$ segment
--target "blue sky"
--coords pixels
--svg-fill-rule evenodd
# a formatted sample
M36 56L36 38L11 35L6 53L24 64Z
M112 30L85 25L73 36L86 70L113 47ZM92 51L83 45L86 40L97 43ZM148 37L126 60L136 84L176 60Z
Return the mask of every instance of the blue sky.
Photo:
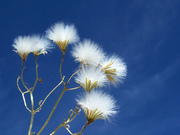
M177 0L153 0L149 1L141 0L121 0L117 1L113 0L109 1L81 0L31 0L27 1L19 0L12 1L11 0L1 1L0 8L0 38L1 42L0 49L0 116L0 130L1 134L8 135L14 134L21 135L27 134L30 120L30 114L25 108L20 94L16 86L16 80L21 71L21 59L12 49L13 39L20 35L43 34L46 29L53 24L59 21L71 24L75 24L81 39L87 38L99 43L104 50L109 54L116 54L123 58L127 65L128 69L128 73L124 83L118 87L110 86L103 90L114 96L120 108L118 114L111 123L107 121L98 120L91 125L84 131L84 135L110 135L176 135L180 134L180 88L179 84L180 66L180 15L180 2ZM39 71L39 75L43 80L43 84L38 84L34 94L37 108L39 100L44 98L53 87L58 84L60 80L59 73L59 65L62 54L56 46L51 52L44 56L38 57ZM65 93L52 118L42 135L48 135L62 122L63 118L67 118L68 111L76 106L75 99L82 90ZM45 121L60 93L63 87L59 87L51 96L43 107L40 113L35 114L35 121L33 127L33 131L37 133ZM26 64L26 69L24 75L24 79L32 85L35 78L34 72L35 68L34 59L33 55L29 55ZM73 60L69 52L67 52L64 64L62 69L65 76L70 76L78 65ZM70 125L71 132L79 132L86 121L82 111ZM56 134L68 135L68 132L62 128ZM77 85L71 80L71 86ZM72 49L70 44L67 51Z

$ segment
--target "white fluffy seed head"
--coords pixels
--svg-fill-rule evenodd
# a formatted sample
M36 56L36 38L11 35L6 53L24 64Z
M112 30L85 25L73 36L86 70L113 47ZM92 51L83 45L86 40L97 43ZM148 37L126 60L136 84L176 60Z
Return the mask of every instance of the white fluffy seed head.
M106 77L110 77L108 79L115 84L119 83L118 82L122 83L123 79L126 77L127 73L127 67L125 63L124 63L122 59L115 55L111 55L113 56L107 58L103 61L101 63L102 68L105 73L108 76Z
M34 42L30 36L17 36L19 37L15 38L14 43L12 46L14 47L15 51L16 51L22 54L24 53L28 53L33 51L33 44Z
M16 52L21 56L22 60L25 60L26 59L28 54L34 51L34 47L35 43L32 37L28 36L18 36L17 39L16 37L12 46L14 47L14 51Z
M35 43L34 49L34 53L35 55L46 54L48 50L49 51L51 48L52 50L52 47L49 40L39 35L36 35L32 36L32 37Z
M47 53L48 50L52 48L50 45L50 44L49 40L48 40L44 38L39 35L35 35L31 36L20 36L18 37L14 40L14 44L12 46L14 47L14 51L18 53L21 57L23 60L24 61L27 57L28 54L32 52L36 55L44 54Z
M60 22L59 22L55 24L48 29L46 31L46 37L55 42L60 42L69 41L67 42L71 44L76 42L79 41L79 37L77 33L77 31L74 25L65 25L64 23Z
M103 60L105 55L103 51L98 45L93 42L89 40L85 39L83 42L79 42L78 44L74 46L71 53L72 53L72 55L75 59L75 61L77 61L85 65L92 65L97 66L100 62L101 61Z
M117 114L116 108L117 110L116 102L113 97L99 90L94 90L90 92L86 92L84 96L79 96L78 100L77 98L76 100L78 104L82 107L88 120L91 121L93 121L97 119L108 119L116 114Z
M103 71L102 71L100 67L91 66L85 67L87 66L82 66L82 68L80 72L78 72L75 78L75 80L81 84L85 90L89 91L98 86L103 86L107 80L106 76Z

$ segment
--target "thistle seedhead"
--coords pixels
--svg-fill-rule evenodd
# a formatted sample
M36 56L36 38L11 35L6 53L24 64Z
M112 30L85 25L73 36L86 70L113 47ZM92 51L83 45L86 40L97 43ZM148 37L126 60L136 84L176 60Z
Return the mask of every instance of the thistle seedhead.
M64 23L60 22L58 23L57 23L52 26L48 29L46 31L46 37L48 38L57 44L62 52L65 52L66 50L66 46L67 48L68 43L71 44L75 43L79 41L79 37L77 33L77 31L74 25L65 25Z
M104 58L105 54L102 49L98 46L99 45L95 43L90 40L85 39L83 42L80 42L73 47L72 52L71 51L73 58L74 56L75 61L80 62L80 64L85 65L87 65L98 66L98 65Z
M76 100L77 102L82 108L88 121L91 123L96 120L99 119L108 119L113 116L117 113L116 108L115 101L113 97L107 94L97 90L92 90L94 91L86 92L84 96L79 96L79 99Z
M83 66L80 72L78 72L76 78L75 77L76 82L80 84L84 89L86 91L90 91L95 88L98 87L100 87L104 85L107 80L106 76L103 71L102 71L100 67L88 66L89 67Z
M19 53L19 55L22 59L22 61L25 61L27 58L28 54L34 51L34 48L33 47L35 44L34 40L29 36L18 36L17 39L16 37L12 46L14 47L14 48L13 52L14 50L18 55Z
M13 52L14 51L19 54L22 59L23 63L26 60L29 53L34 53L35 56L37 56L41 54L46 54L48 50L52 48L52 46L50 44L49 40L48 40L44 38L39 35L34 35L32 36L20 36L18 37L14 40L14 44L12 45L14 48Z
M116 84L119 82L122 82L123 78L126 76L127 72L126 64L122 61L123 60L115 55L114 55L110 57L105 59L105 60L101 62L102 70L106 75L107 78L111 83Z

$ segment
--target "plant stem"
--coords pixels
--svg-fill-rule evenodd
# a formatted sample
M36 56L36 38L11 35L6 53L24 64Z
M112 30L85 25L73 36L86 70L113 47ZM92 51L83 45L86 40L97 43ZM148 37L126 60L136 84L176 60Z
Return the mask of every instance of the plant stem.
M66 128L67 131L72 135L74 134L68 129L70 128Z
M29 128L28 135L31 135L31 132L34 118L34 104L33 93L34 92L30 91L31 105L31 110L32 108L31 113L31 119Z
M33 89L28 90L30 94L31 104L31 119L29 128L28 135L32 135L31 134L33 123L35 111L34 110L34 103L33 94L33 90L34 90L36 85L39 78L38 77L38 67L37 60L37 56L35 56L36 71L36 79L34 84L32 88ZM23 71L25 67L24 65L24 61L23 63L23 68L22 73L23 75ZM22 80L23 83L23 78L21 78ZM25 88L25 83L24 86Z
M55 91L54 90L56 90L58 86L62 84L63 81L62 81L55 87L53 88L55 89L51 90L51 91L45 98L41 104L35 111L36 112L41 108L47 99L51 94L51 93ZM63 79L64 81L64 76Z
M38 69L37 56L35 56L35 60L36 68L36 78L35 82L31 91L33 91L34 90L38 80L39 80L38 75Z
M23 68L21 72L21 79L23 86L27 89L25 90L30 91L25 84L23 78L23 74L25 67L24 62L22 63L23 67Z
M72 88L68 88L67 90L75 90L83 86L81 84L80 86Z
M32 111L27 107L26 100L24 94L26 93L22 93L22 97L24 102L24 105L29 112L31 113Z
M64 60L65 52L63 52L62 61L61 59L60 70L59 68L60 72L60 75L61 79L63 82L64 85L65 83L63 79L62 72L61 67L62 69L62 65Z
M61 93L57 101L56 101L56 104L54 106L49 116L41 129L40 129L40 131L36 134L39 135L42 132L48 123L51 117L51 118L60 100L65 92L66 90L66 87L64 87L63 91ZM66 86L66 85L65 85Z
M69 83L73 76L77 74L81 69L81 68L78 70L74 73L73 73L67 82L68 83Z
M72 135L71 131L70 131L68 126L66 125L76 118L77 114L79 113L79 109L77 105L76 107L72 113L71 114L71 115L69 113L68 118L68 119L66 122L64 118L64 122L57 127L50 135L54 135L57 130L63 126L64 127L65 127L68 132ZM71 120L72 115L73 117L72 119ZM68 112L70 113L72 111ZM75 113L74 117L73 115Z
M54 135L57 130L63 126L63 124L59 125L50 135Z
M82 134L82 133L84 130L90 123L88 120L85 125L84 125L82 129L78 134Z

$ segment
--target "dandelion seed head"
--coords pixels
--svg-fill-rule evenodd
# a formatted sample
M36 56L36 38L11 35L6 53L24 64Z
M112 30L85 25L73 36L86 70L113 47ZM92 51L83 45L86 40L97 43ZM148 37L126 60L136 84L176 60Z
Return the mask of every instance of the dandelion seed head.
M14 40L14 44L12 46L14 47L15 51L16 51L22 54L24 53L28 53L33 51L33 46L34 42L30 36L19 36Z
M112 77L113 81L114 79L114 84L118 83L116 82L121 82L122 84L123 79L126 77L127 73L127 67L125 63L124 63L122 59L115 55L111 55L113 56L106 58L103 62L102 60L101 65L107 76Z
M18 53L21 57L24 61L25 60L28 54L34 51L34 45L35 43L33 39L31 38L33 37L27 36L18 36L17 39L16 37L12 46L14 47L14 51Z
M84 96L79 96L79 98L75 100L77 101L77 102L83 109L87 118L88 119L92 119L92 117L96 119L108 119L116 114L117 114L116 108L117 110L116 102L113 97L99 90L94 90L90 92L86 92ZM92 116L93 112L98 116Z
M75 58L75 61L77 61L85 65L92 65L97 66L100 62L101 61L103 60L105 55L103 51L98 45L93 42L89 40L85 39L83 42L79 42L78 44L74 46L72 52L71 52L73 57Z
M33 39L35 43L34 48L34 53L37 55L42 54L46 54L47 52L48 51L53 48L52 45L51 45L49 40L39 35L35 35L31 37L33 38L31 39Z
M60 42L69 41L67 42L71 44L76 42L79 41L79 37L77 33L77 31L74 25L65 25L64 23L60 22L59 22L55 24L48 29L47 29L46 33L46 37L55 42L57 42L62 41Z
M100 67L89 66L87 67L83 66L80 72L78 72L75 78L76 81L81 83L84 88L88 86L86 85L92 85L92 84L97 82L97 86L103 86L104 84L107 80L106 75L102 71ZM90 80L91 83L89 84L87 84L87 80Z

